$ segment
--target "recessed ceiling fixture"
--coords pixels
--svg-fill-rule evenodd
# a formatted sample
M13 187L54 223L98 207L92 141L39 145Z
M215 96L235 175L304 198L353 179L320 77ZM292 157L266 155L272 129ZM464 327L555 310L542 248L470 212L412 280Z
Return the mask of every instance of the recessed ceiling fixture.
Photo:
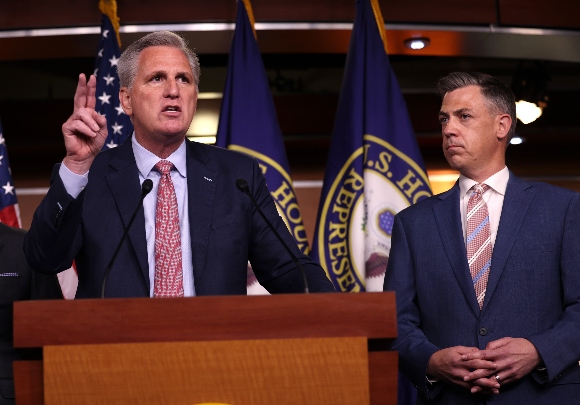
M524 138L521 137L516 134L510 141L510 144L514 145L518 145L523 143L524 142Z
M404 41L405 46L409 48L414 50L418 50L422 49L426 47L430 44L430 39L425 37L419 37L415 38L409 38Z
M520 99L521 100L516 101L516 117L524 124L528 124L534 121L542 115L544 104L540 103L537 104Z
M536 62L531 66L524 66L524 62L520 62L512 83L512 91L514 92L516 103L516 116L523 124L528 124L534 121L542 115L543 109L547 107L548 103L548 97L546 89L546 85L550 78L543 64Z

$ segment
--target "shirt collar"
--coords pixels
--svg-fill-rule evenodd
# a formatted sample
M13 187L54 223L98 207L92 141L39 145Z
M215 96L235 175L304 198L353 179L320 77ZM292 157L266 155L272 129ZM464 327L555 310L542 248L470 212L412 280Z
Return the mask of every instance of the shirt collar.
M135 136L131 136L133 151L138 169L143 178L147 178L149 174L154 168L154 167L161 159L138 143ZM177 150L173 152L170 156L162 160L167 160L173 163L176 169L182 177L186 177L186 144L184 140Z
M486 184L496 192L504 196L509 178L509 171L506 165L504 168L491 176L487 179L482 182ZM460 194L461 198L465 197L469 191L477 182L461 174L459 180Z

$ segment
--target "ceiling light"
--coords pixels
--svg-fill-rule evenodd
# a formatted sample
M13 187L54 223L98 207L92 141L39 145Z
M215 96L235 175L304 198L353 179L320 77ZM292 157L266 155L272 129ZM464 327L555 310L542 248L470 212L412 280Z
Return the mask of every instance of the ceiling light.
M522 144L524 141L525 140L521 137L517 135L516 135L510 140L510 144L517 145Z
M430 39L425 37L420 37L416 38L409 38L404 41L405 46L409 48L414 50L418 50L422 49L426 47L430 44Z
M516 117L524 124L528 124L534 121L542 115L542 107L534 103L528 102L524 100L520 100L516 102Z
M516 116L523 124L528 124L534 121L542 115L543 109L547 107L548 99L546 88L546 84L549 80L549 76L544 67L540 62L533 63L532 66L524 67L521 61L512 81L512 90L515 96L516 101Z

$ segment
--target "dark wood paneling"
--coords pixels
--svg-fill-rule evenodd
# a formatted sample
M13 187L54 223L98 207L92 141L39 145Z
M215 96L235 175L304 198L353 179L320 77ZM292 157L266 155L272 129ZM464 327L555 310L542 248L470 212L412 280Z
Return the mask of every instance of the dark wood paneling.
M21 0L17 1L4 2L0 16L0 26L5 29L96 25L100 24L100 14L97 1L56 0L52 1L32 0ZM206 21L231 22L235 20L237 2L233 0L174 0L166 5L156 0L118 0L118 14L123 24ZM482 0L475 2L467 2L459 0L443 0L435 2L431 0L418 0L410 2L406 0L381 0L380 4L386 22L416 22L466 24L491 24L496 22L495 0ZM253 0L252 4L256 21L352 21L355 13L355 0L296 0L291 2L282 0Z
M426 0L379 0L385 22L443 23L446 24L496 24L495 0L480 0L476 1L454 0L444 0L440 1Z
M553 0L549 1L541 0L499 0L500 18L502 25L513 26L525 26L555 28L566 29L580 29L580 2L576 0Z
M15 390L15 395L18 400L18 405L23 405L44 404L44 394L43 363L40 361L17 361L13 363Z
M495 4L495 0L486 0L466 2L462 0L443 0L439 1L425 0L381 0L380 5L386 22L402 23L407 22L416 23L502 25L571 28L580 28L580 21L577 17L580 13L580 3L574 0L555 0L548 2L541 0L499 0L500 21L498 23ZM52 1L34 0L20 0L18 1L3 1L0 16L0 27L4 29L39 28L96 25L100 24L100 14L97 1L57 0ZM205 21L232 22L235 18L237 3L233 0L174 0L167 6L160 4L158 0L118 0L118 11L122 24ZM256 21L352 21L354 14L354 0L296 0L291 2L280 0L252 0Z
M169 2L163 3L156 0L118 0L118 14L124 24L156 23L161 22L198 22L203 21L234 22L236 14L237 1L221 0L176 0Z
M15 61L19 60L42 59L72 58L85 57L94 57L96 55L99 39L99 35L75 35L77 36L39 37L29 37L3 38L0 43L0 60L6 60Z
M101 13L98 8L98 1L56 0L51 1L35 0L19 0L17 1L2 1L0 17L0 26L3 29L36 28L93 25L100 24L100 19Z
M371 374L369 379L371 397L370 402L372 404L397 404L398 402L397 398L391 394L398 391L398 376L396 372L397 367L393 367L380 376L378 373ZM386 369L387 365L398 364L398 354L395 352L371 352L369 355L369 369Z

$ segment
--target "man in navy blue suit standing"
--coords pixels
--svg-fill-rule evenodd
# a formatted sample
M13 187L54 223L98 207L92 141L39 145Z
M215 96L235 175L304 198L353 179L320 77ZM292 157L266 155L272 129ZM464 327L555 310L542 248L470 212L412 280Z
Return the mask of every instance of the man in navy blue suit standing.
M14 405L15 401L13 375L13 361L27 359L31 353L22 353L13 348L13 305L15 301L50 299L62 299L62 294L57 277L53 275L45 275L34 272L27 264L22 247L25 231L0 223L0 405ZM32 353L32 357L36 357L36 353Z
M261 284L271 293L304 291L304 281L299 268L254 207L248 195L238 189L240 179L303 267L310 291L317 292L334 290L323 269L301 253L277 212L257 162L243 154L186 140L186 134L196 110L200 71L197 55L187 47L183 39L174 33L163 31L149 34L129 46L118 60L121 107L134 124L134 134L119 147L99 153L107 136L106 118L96 112L96 78L80 75L74 101L74 112L62 127L67 156L53 171L50 189L37 210L25 241L25 251L31 267L43 273L56 273L69 267L74 258L78 272L77 298L99 297L103 288L105 297L148 297L245 294L248 260ZM107 284L103 283L108 265L140 201L143 185L151 182L152 187L146 196L110 270Z
M438 86L443 99L439 117L442 129L443 151L451 167L460 172L460 178L452 189L410 207L396 215L384 290L395 290L397 295L398 337L391 347L400 354L400 368L420 391L417 404L492 404L527 405L576 403L580 395L580 194L542 183L522 181L507 169L505 162L506 149L515 131L515 100L512 92L497 79L486 74L457 72L442 78Z

